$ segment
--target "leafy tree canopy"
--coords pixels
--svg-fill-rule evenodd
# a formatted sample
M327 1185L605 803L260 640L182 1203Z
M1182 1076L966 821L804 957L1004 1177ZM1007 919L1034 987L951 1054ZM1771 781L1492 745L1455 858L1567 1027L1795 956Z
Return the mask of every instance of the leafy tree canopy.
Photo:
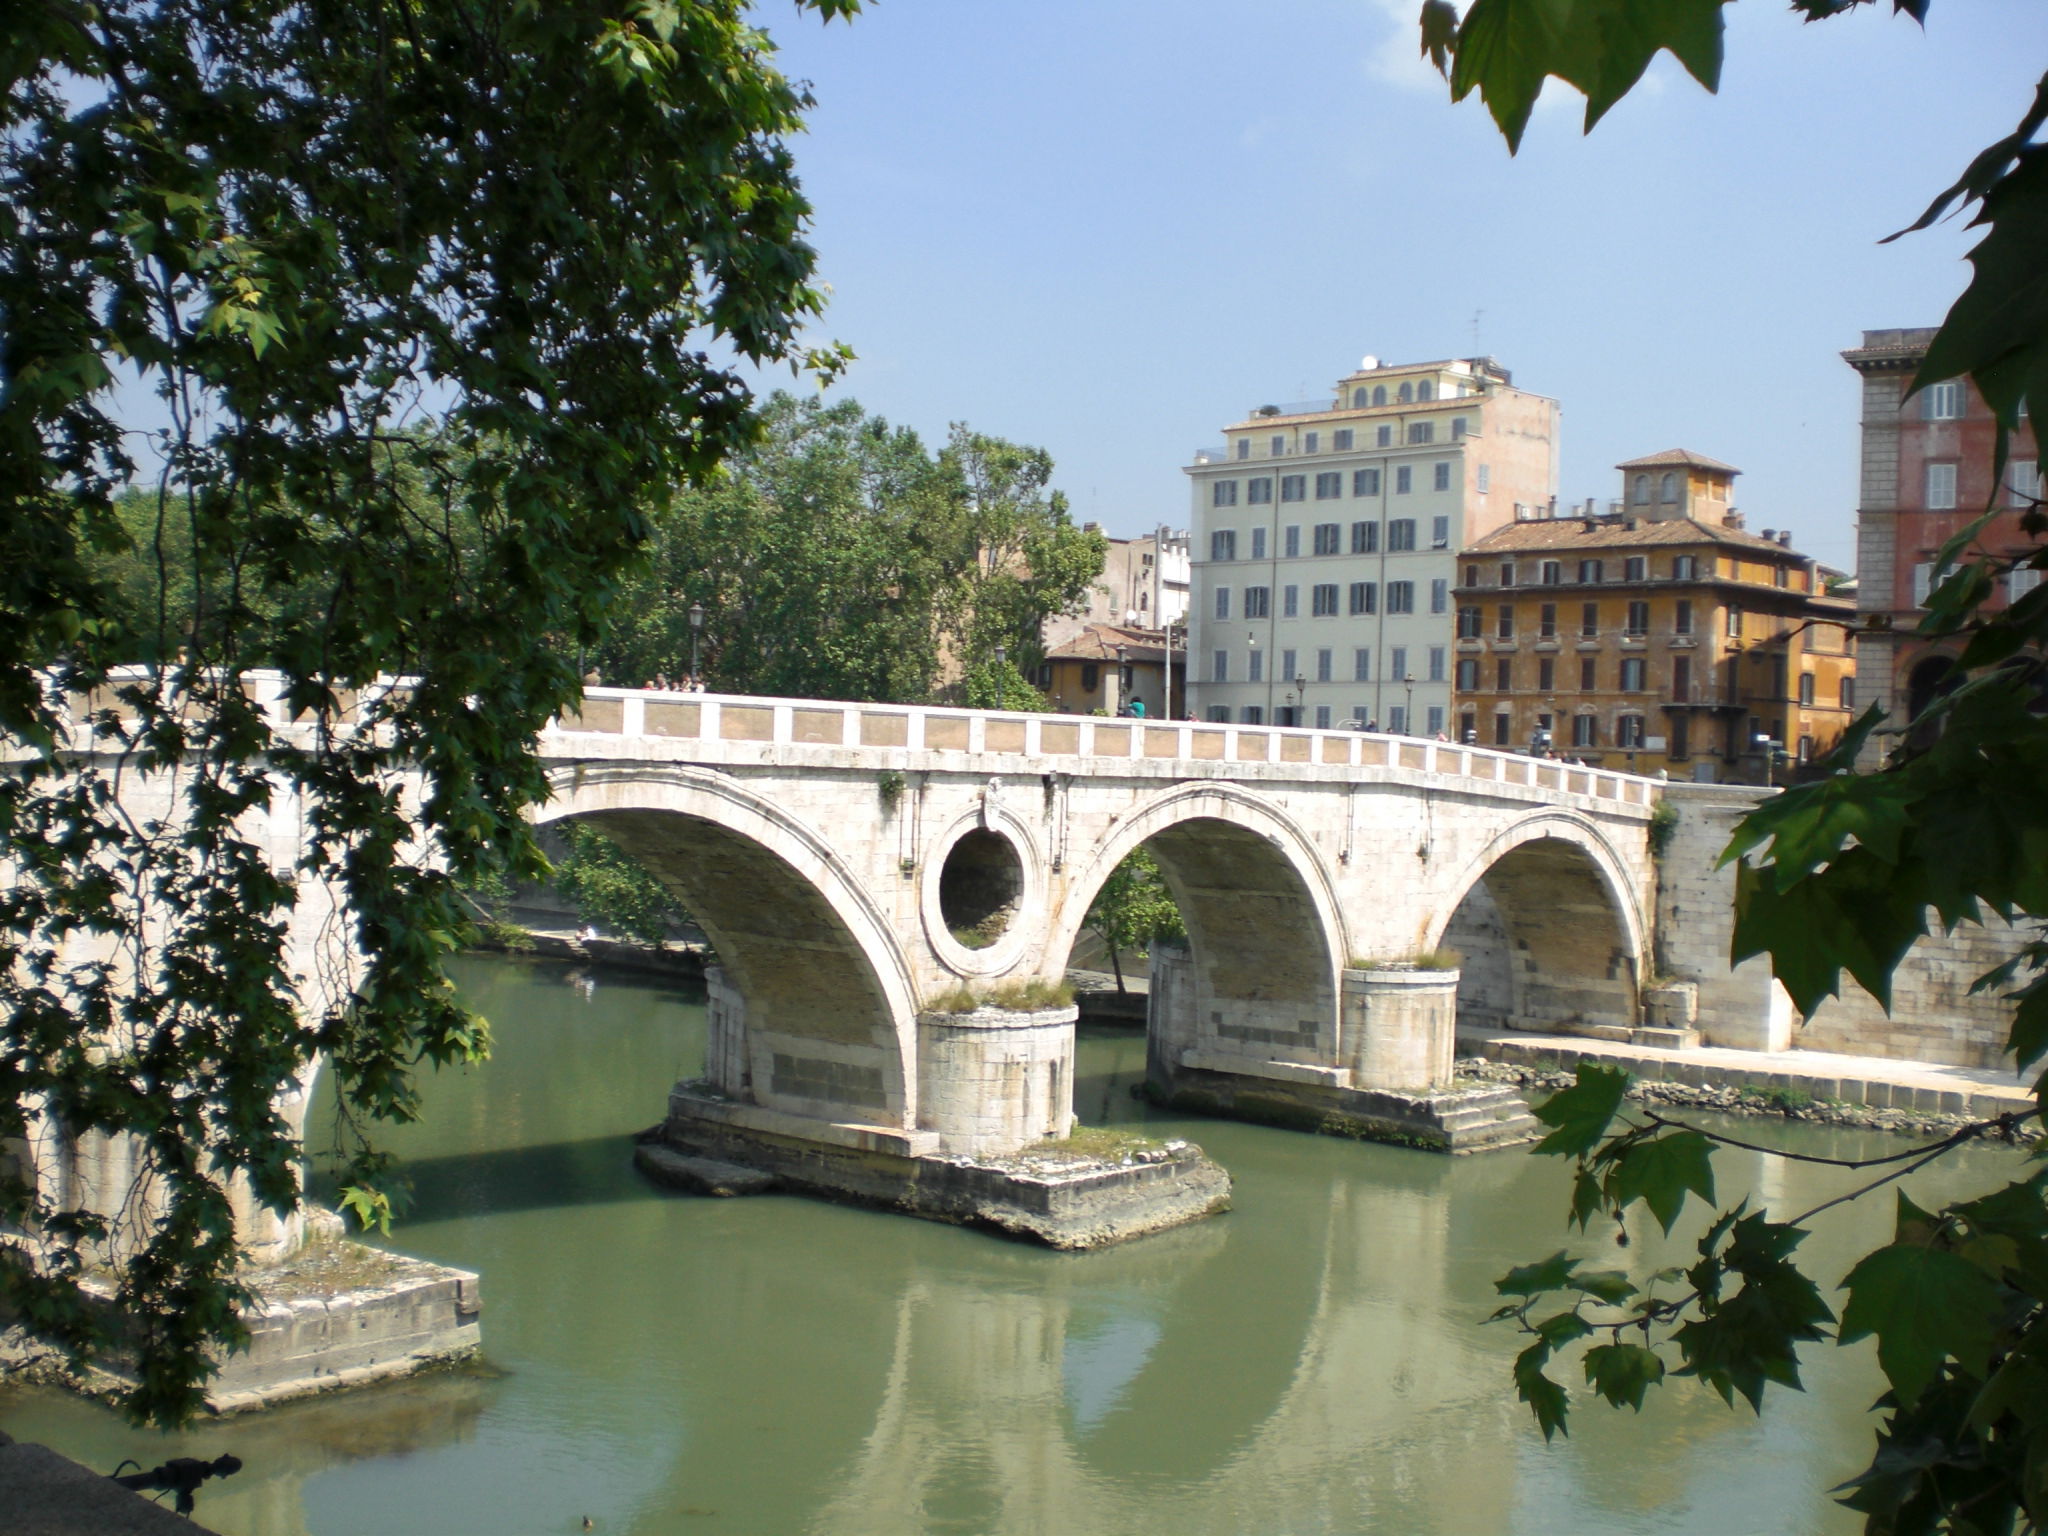
M1800 1350L1816 1341L1872 1339L1889 1387L1871 1466L1843 1487L1871 1533L1982 1535L2048 1528L2048 1174L2024 1158L2005 1187L1928 1212L1898 1192L1893 1238L1850 1268L1840 1317L1796 1256L1809 1224L1829 1206L1880 1191L1967 1141L2004 1135L2048 1107L2048 946L2048 806L2040 792L2048 777L2048 592L2036 588L2005 607L1987 606L2012 569L2048 570L2040 502L2019 519L2036 548L2000 559L1970 556L1988 513L1944 547L1922 632L1959 652L1958 686L1931 705L1909 742L1877 773L1851 772L1882 715L1869 711L1822 766L1839 774L1768 800L1742 823L1725 857L1739 861L1734 960L1765 953L1798 1008L1809 1013L1839 991L1844 971L1888 1005L1892 970L1932 920L1948 927L1992 914L2034 934L2012 961L1977 981L2014 1005L2008 1049L2020 1070L2035 1070L2037 1109L1965 1127L1947 1139L1861 1164L1872 1176L1853 1193L1781 1219L1743 1204L1716 1213L1690 1264L1638 1281L1558 1254L1502 1277L1500 1312L1531 1336L1513 1372L1546 1437L1567 1427L1568 1393L1548 1368L1569 1350L1598 1397L1632 1407L1669 1375L1690 1375L1760 1411L1768 1385L1798 1388ZM1445 0L1425 0L1422 39L1460 99L1477 88L1513 146L1548 75L1585 91L1589 129L1666 47L1709 89L1721 68L1721 0L1473 0L1461 19ZM1972 255L1975 274L1933 341L1914 387L1968 373L2009 434L2048 408L2048 149L2032 142L2048 117L2048 78L2013 134L1984 150L1912 228L1970 202L1987 233ZM1618 1220L1640 1203L1667 1233L1691 1198L1714 1205L1713 1136L1654 1111L1623 1112L1624 1074L1583 1065L1576 1082L1536 1111L1551 1130L1536 1150L1575 1160L1571 1221ZM1862 0L1794 0L1810 19L1840 14ZM1924 20L1927 0L1894 0L1896 9Z
M758 435L744 362L830 373L841 357L798 340L820 302L788 148L808 98L779 74L739 0L51 0L13 10L0 34L0 115L0 730L11 744L0 796L0 1141L46 1158L89 1132L136 1137L152 1183L153 1218L131 1233L18 1169L0 1181L0 1228L37 1236L0 1245L0 1300L81 1360L109 1342L79 1283L89 1264L109 1255L141 1377L130 1410L167 1423L194 1411L211 1350L240 1338L234 1187L281 1212L298 1203L298 1147L279 1095L326 1058L352 1113L367 1121L414 1114L413 1068L478 1053L485 1034L448 992L438 961L466 929L455 885L493 867L532 874L541 864L521 814L545 789L529 747L537 728L577 698L576 647L592 645L650 535L648 490L701 481ZM349 913L357 964L319 1007L293 974L286 927L298 892L326 885ZM267 806L302 796L304 851L295 868L273 868L259 832ZM168 425L144 442L125 428L113 396L121 377L153 387ZM160 822L129 819L117 786L167 786L176 805ZM98 709L98 759L64 753L72 700ZM257 667L281 674L284 727L242 685ZM347 1198L372 1217L381 1209L366 1157ZM858 0L798 0L829 20Z

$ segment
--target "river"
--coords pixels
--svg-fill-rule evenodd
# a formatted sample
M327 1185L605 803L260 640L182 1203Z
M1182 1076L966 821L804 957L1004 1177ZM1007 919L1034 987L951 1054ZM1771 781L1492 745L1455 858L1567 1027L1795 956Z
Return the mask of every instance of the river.
M407 1160L413 1195L393 1245L483 1274L485 1363L158 1437L128 1428L107 1411L53 1391L0 1394L0 1428L110 1470L119 1459L236 1453L246 1470L201 1492L197 1518L228 1536L503 1536L583 1530L644 1536L949 1533L1133 1536L1385 1532L1414 1536L1849 1533L1860 1525L1823 1492L1865 1465L1879 1378L1868 1345L1812 1352L1805 1395L1771 1389L1762 1421L1688 1382L1664 1388L1638 1417L1579 1400L1571 1438L1546 1446L1507 1382L1516 1336L1481 1324L1501 1271L1565 1245L1566 1168L1516 1151L1460 1159L1148 1111L1128 1095L1144 1068L1140 1037L1083 1031L1076 1106L1086 1122L1135 1121L1198 1141L1236 1176L1235 1210L1221 1218L1091 1255L1061 1255L954 1228L791 1196L715 1202L657 1192L629 1168L630 1134L660 1117L668 1084L702 1064L701 1000L654 983L540 963L465 957L452 968L464 996L495 1023L494 1059L429 1081L424 1123L389 1138ZM1842 1174L1760 1153L1720 1153L1723 1197L1747 1190L1782 1214L1842 1188ZM1810 1272L1835 1281L1890 1222L1889 1195L1849 1210L1806 1244ZM1842 1155L1899 1147L1869 1135L1745 1121L1747 1136ZM2002 1176L2007 1159L1984 1151L1912 1189L1924 1204ZM1662 1262L1656 1241L1579 1243L1642 1273Z

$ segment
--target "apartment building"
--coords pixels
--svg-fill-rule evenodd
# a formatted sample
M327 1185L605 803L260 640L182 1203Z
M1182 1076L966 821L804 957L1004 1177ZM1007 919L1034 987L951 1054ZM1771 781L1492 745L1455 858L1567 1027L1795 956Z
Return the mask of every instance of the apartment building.
M1989 508L2000 512L1978 537L1978 550L1998 556L2033 548L2018 520L2041 496L2036 438L2026 422L2012 440L2005 475L1994 484L1995 417L1967 378L1935 384L1907 400L1904 396L1936 332L1932 327L1865 331L1862 345L1841 354L1862 379L1862 444L1858 520L1858 602L1866 627L1859 670L1866 698L1885 707L1889 727L1871 743L1866 765L1876 766L1896 732L1906 729L1937 696L1952 666L1954 644L1920 639L1912 633L1923 614L1935 557L1946 540ZM2040 572L2012 572L1992 601L1994 607L2033 589Z
M1854 603L1826 592L1828 571L1791 548L1789 531L1748 532L1732 502L1735 467L1681 449L1622 463L1622 498L1603 511L1525 519L1495 531L1460 552L1454 672L1457 729L1462 739L1704 781L1778 783L1832 744L1855 715Z
M1043 625L1042 642L1048 653L1081 636L1090 626L1105 625L1164 631L1184 622L1189 604L1189 532L1161 525L1151 534L1133 538L1108 538L1103 571L1090 592L1087 606L1075 614L1053 616Z
M1433 734L1445 728L1451 713L1452 596L1459 548L1549 502L1555 491L1559 410L1556 401L1514 388L1508 371L1488 357L1390 365L1369 356L1321 400L1261 407L1225 429L1223 445L1198 451L1187 469L1192 491L1189 675L1197 713L1208 720L1329 726L1357 719L1391 730Z

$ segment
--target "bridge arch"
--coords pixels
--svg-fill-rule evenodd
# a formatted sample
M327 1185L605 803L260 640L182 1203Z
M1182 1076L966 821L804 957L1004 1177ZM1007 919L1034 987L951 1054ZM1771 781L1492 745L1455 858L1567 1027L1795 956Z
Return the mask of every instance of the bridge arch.
M581 819L605 831L684 902L717 949L725 984L714 988L710 1075L725 1092L772 1108L832 1119L905 1126L915 1125L915 981L888 917L824 835L730 776L684 765L634 763L566 768L549 775L554 794L536 814L537 823Z
M1064 965L1097 892L1122 860L1141 845L1152 850L1189 931L1195 1028L1254 1046L1260 1052L1324 1059L1335 1049L1338 975L1349 953L1343 909L1333 882L1306 830L1275 801L1234 784L1198 783L1172 786L1148 798L1118 819L1074 867L1049 931L1045 959L1051 967Z
M1636 1023L1647 926L1629 866L1596 822L1571 811L1548 810L1523 818L1496 835L1450 882L1455 901L1432 920L1429 944L1458 951L1463 959L1458 1001L1459 1019L1482 1026L1548 1030L1602 1026L1632 1028Z

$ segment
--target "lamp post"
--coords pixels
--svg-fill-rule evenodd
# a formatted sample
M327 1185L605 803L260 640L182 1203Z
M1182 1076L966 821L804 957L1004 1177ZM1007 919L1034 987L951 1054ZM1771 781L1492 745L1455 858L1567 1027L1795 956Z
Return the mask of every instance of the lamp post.
M1257 632L1248 629L1248 654L1252 661L1256 663L1257 655ZM1247 682L1254 682L1258 680L1254 673L1255 669L1248 665Z
M691 632L692 659L691 683L701 689L700 653L700 639L706 613L701 603L693 601L687 614Z
M1403 726L1404 734L1417 735L1412 716L1412 698L1416 680L1411 672L1402 678L1406 697Z
M995 679L997 694L996 709L1006 708L1007 700L1007 648L1003 645L999 644L994 647Z
M1291 703L1292 724L1298 727L1304 723L1303 717L1306 712L1306 680L1304 675L1298 673L1292 681L1291 699L1299 700L1298 709Z

